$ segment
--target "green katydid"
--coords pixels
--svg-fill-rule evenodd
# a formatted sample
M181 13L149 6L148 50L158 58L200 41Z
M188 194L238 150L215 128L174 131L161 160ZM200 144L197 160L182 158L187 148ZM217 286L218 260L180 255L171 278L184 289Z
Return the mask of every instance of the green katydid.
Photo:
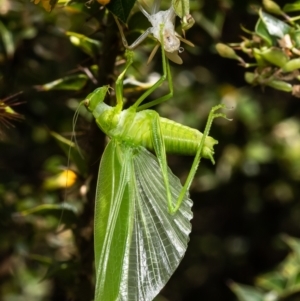
M100 163L95 206L94 239L96 280L95 301L150 301L159 293L178 266L186 251L191 229L190 221L192 217L191 207L193 203L187 194L202 156L213 161L213 146L218 142L208 135L213 119L217 117L225 117L224 114L215 112L223 105L218 105L211 110L204 133L159 116L157 112L152 110L142 110L166 100L171 95L169 94L140 107L141 102L161 84L166 76L172 92L172 81L168 63L162 49L163 67L163 77L147 91L128 109L123 110L123 80L127 70L133 62L133 52L126 50L127 60L125 68L116 81L116 106L112 107L103 102L110 86L99 87L82 102L95 118L97 125L111 139L105 150ZM184 187L167 166L166 152L189 155L196 155ZM147 149L154 151L156 157L151 153Z

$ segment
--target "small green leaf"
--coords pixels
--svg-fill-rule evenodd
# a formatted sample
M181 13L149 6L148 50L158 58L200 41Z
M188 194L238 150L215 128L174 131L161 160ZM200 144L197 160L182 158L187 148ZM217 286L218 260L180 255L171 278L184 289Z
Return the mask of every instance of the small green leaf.
M68 203L61 203L59 204L44 204L25 210L18 212L14 214L13 218L17 219L21 218L25 218L30 215L45 216L52 216L59 220L61 220L67 226L69 226L73 224L77 221L77 211L76 207Z
M292 92L293 90L293 86L285 81L277 80L266 81L265 85L281 91L288 92Z
M264 301L264 295L265 295L261 290L251 286L246 285L242 285L232 281L229 285L230 288L237 297L239 301Z
M283 11L286 12L290 12L299 11L300 9L300 4L298 1L297 3L293 3L287 4L283 7Z
M15 51L15 47L12 34L5 26L0 20L0 39L2 39L2 41L7 57L10 58L12 57Z
M271 15L266 13L261 10L260 9L259 14L267 29L270 35L279 38L283 38L285 34L287 34L291 31L291 27L282 21L276 18Z
M172 5L175 11L176 15L182 18L190 13L190 9L189 0L172 0Z
M282 236L283 241L290 247L300 260L300 239L297 239L286 234Z
M278 48L272 47L260 52L260 53L263 58L264 59L275 66L280 67L280 68L284 66L289 61L289 57L288 56L285 52Z
M43 84L45 85L36 86L36 89L41 90L39 91L58 90L65 90L78 91L82 89L85 85L88 79L88 77L84 74L76 74L78 75L67 76L63 78L59 79L56 80L49 83Z
M259 287L268 291L274 291L278 293L278 294L282 293L285 289L287 281L287 279L285 279L283 275L282 275L277 271L273 272L271 272L266 274L260 275L260 276L256 278L256 283Z
M267 46L270 46L275 45L276 40L270 35L263 21L259 18L259 19L256 24L255 28L255 32L263 41L267 43Z
M300 33L299 29L295 30L292 30L290 33L290 37L293 42L295 47L298 48L300 47Z
M70 39L71 43L79 48L87 54L92 57L96 56L99 52L101 45L101 43L97 40L89 38L86 36L85 35L73 32L68 31L67 30L66 35L70 37Z
M291 72L295 70L300 69L300 58L290 59L282 68L282 71L285 72Z
M127 20L130 13L136 1L137 0L113 0L106 6L113 14L119 18L122 22L127 23Z

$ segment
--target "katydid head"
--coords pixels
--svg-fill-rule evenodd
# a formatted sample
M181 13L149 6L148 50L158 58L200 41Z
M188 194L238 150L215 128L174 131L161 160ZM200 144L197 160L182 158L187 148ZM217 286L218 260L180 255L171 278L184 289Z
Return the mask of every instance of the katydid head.
M104 102L105 97L110 87L109 85L98 88L88 95L84 101L83 102L83 103L87 109L91 112L93 112L99 104Z

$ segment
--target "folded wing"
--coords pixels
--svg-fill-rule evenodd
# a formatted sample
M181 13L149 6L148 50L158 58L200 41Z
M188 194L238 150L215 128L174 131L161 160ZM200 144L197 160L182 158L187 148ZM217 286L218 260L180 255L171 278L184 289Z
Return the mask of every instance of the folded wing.
M142 147L132 148L112 140L107 147L101 161L99 173L99 181L101 185L98 189L96 202L95 231L96 294L95 301L103 300L108 301L151 301L164 286L178 266L186 251L191 229L190 221L192 217L191 209L192 201L186 196L178 212L174 215L169 214L167 206L166 193L159 164L155 156ZM168 168L169 181L174 204L182 187L178 178Z

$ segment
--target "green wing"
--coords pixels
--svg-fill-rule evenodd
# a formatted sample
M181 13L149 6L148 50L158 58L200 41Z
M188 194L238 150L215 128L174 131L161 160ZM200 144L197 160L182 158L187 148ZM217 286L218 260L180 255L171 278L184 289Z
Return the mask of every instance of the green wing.
M185 253L191 229L190 221L192 217L191 209L192 201L186 196L181 207L175 215L170 215L167 208L166 193L159 165L155 156L142 147L132 148L112 140L106 148L100 165L95 218L95 253L96 275L96 288L95 301L151 301L164 286L179 264ZM168 169L171 192L175 203L182 186L178 178Z

